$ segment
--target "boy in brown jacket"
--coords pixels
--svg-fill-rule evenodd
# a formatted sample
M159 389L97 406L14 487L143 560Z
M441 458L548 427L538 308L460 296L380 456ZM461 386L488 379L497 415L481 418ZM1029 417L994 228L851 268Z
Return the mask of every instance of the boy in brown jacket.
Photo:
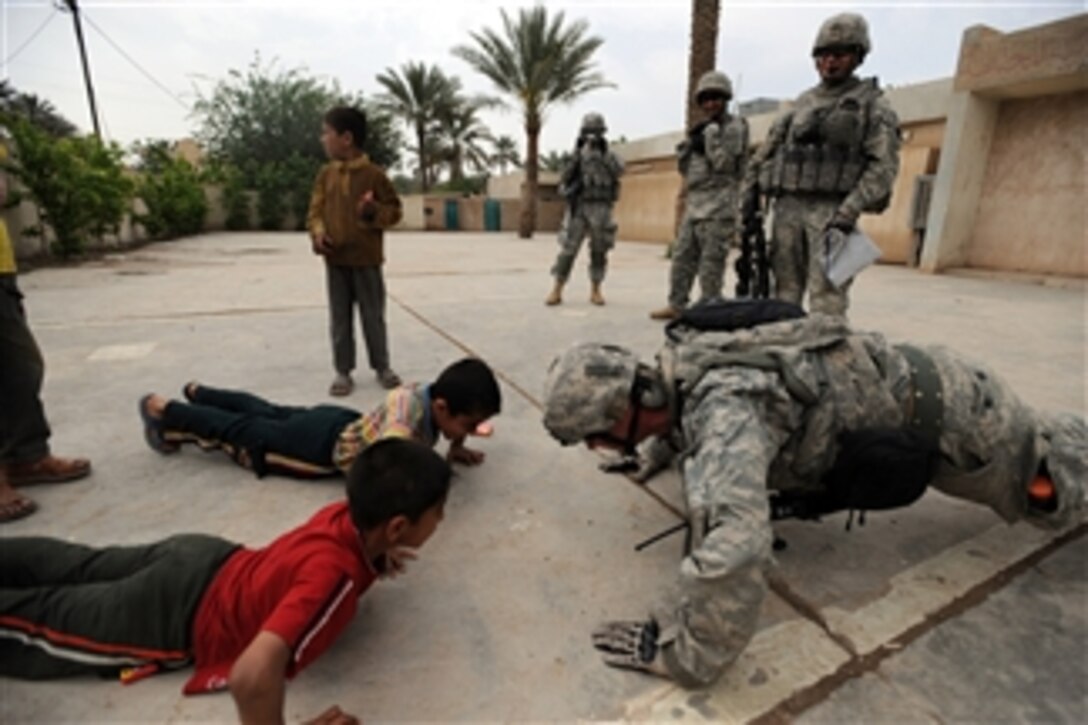
M388 389L396 388L402 381L390 367L385 320L385 289L382 271L384 230L398 224L402 215L401 201L384 171L371 162L362 149L366 139L367 119L362 111L349 107L335 107L324 115L321 142L330 160L318 173L312 192L307 221L314 252L325 258L331 336L336 374L329 391L334 397L351 394L354 385L351 374L355 366L356 349L353 331L353 305L358 304L369 362L381 385Z

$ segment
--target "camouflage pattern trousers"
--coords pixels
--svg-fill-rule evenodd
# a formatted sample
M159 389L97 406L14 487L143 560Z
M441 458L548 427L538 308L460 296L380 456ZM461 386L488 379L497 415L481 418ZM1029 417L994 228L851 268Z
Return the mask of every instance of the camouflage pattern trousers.
M607 266L607 253L614 245L617 226L611 219L612 202L578 202L573 214L569 205L565 213L558 237L560 251L550 272L559 283L565 283L569 277L576 257L586 236L590 238L589 246L590 254L589 276L592 283L600 283L604 279Z
M737 225L734 219L715 218L694 220L685 215L673 250L670 276L669 305L676 309L684 309L688 304L693 280L698 276L701 293L700 300L721 298L727 257L730 248L738 246Z
M849 302L848 293L851 281L837 289L828 280L826 274L826 257L824 249L824 228L840 205L840 199L825 197L803 197L788 195L775 199L773 210L774 217L770 250L770 262L774 277L775 297L799 305L807 289L809 296L809 311L840 315L845 315Z

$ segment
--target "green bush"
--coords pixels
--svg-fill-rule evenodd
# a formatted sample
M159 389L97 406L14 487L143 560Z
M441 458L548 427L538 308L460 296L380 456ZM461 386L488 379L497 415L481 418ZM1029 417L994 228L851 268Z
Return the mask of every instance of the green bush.
M54 138L20 118L2 113L0 121L10 131L16 150L12 159L4 163L5 170L21 182L26 191L19 195L27 197L36 207L40 224L23 231L27 234L42 236L48 227L56 238L52 245L53 252L64 258L83 252L88 238L100 238L107 233L117 233L132 196L134 184L123 172L121 148L115 144L105 145L94 136Z
M171 157L165 143L157 143L145 147L144 154L143 172L137 185L137 194L147 206L147 213L134 216L135 221L143 225L152 238L168 238L196 234L203 230L208 204L204 193L202 176L187 160Z
M250 229L252 228L252 218L250 201L245 189L241 173L232 166L223 166L218 169L214 178L222 184L222 203L226 212L225 225L228 230L236 231Z
M261 230L281 230L287 211L285 182L283 177L281 164L274 162L262 165L258 170L255 179L256 183L258 224Z

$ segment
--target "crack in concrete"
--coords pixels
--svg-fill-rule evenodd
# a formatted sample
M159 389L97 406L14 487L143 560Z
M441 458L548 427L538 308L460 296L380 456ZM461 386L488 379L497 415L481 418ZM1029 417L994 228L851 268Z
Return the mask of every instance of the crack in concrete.
M784 725L825 700L847 681L875 672L885 660L904 650L906 646L933 630L945 622L985 602L989 596L1066 544L1088 534L1088 523L1082 523L1074 528L1052 539L1046 544L996 573L926 616L923 621L905 630L873 651L862 655L855 655L836 670L807 687L800 690L749 722L755 725ZM830 633L826 623L820 626ZM841 646L841 642L832 635L832 639ZM806 607L812 605L801 599Z

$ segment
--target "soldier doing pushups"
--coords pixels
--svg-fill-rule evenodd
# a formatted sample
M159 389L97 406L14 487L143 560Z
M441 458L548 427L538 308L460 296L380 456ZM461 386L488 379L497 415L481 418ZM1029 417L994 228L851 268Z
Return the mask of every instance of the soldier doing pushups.
M619 179L623 172L623 164L615 153L610 150L605 134L607 130L604 117L597 113L589 113L584 117L573 156L561 175L559 192L568 201L559 235L560 251L551 272L555 280L553 289L544 302L548 305L559 305L562 300L562 289L568 279L576 256L586 236L589 236L590 258L589 273L591 284L590 302L597 305L605 304L600 288L606 273L608 251L614 246L617 227L612 218L612 209L619 195Z
M742 214L745 229L762 223L762 202L770 200L774 217L770 258L778 299L800 304L807 288L811 311L833 314L846 314L850 280L837 287L827 279L827 250L841 246L863 212L881 212L887 207L898 168L898 119L874 78L860 79L854 72L872 49L867 23L859 14L845 13L829 18L820 28L812 52L821 83L801 95L790 109L776 119L745 173Z
M651 609L647 619L606 623L593 635L608 664L657 673L692 688L712 684L741 653L754 634L767 586L764 573L772 551L771 509L788 500L792 516L810 517L838 510L887 509L912 503L929 485L946 494L988 506L1009 523L1022 519L1040 527L1062 527L1082 519L1088 475L1088 430L1082 417L1046 414L1028 407L991 371L944 348L889 344L881 335L851 332L842 316L818 314L727 332L678 327L652 367L641 364L632 352L612 345L582 344L568 349L551 364L545 394L545 426L561 443L632 450L642 440L661 462L675 452L684 487L691 538L690 551L681 562L676 596ZM730 304L786 304L766 301Z

